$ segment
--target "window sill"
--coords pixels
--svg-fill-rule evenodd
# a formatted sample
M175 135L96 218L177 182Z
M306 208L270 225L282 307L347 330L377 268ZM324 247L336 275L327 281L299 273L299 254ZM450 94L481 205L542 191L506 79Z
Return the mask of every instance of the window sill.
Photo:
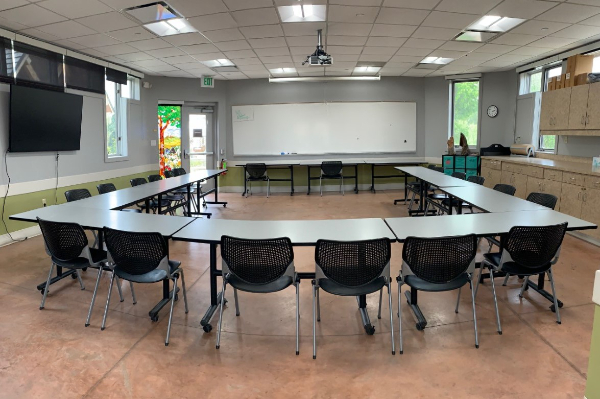
M130 157L126 156L105 156L105 163L110 163L117 162L128 161Z

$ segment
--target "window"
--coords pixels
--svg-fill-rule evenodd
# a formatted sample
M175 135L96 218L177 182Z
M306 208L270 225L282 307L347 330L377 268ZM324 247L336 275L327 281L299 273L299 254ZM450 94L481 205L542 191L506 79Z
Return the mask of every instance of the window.
M557 136L553 135L540 135L539 140L538 151L544 151L553 152L556 150ZM545 78L544 80L545 84L544 85L545 91L547 91L547 87L550 79L553 77L560 76L562 72L562 64L561 64L544 69L544 74Z
M556 147L556 137L558 136L552 135L544 135L540 136L540 146L539 150L544 151L554 151Z
M535 70L531 71L520 73L520 85L519 94L523 95L536 92L540 92L542 89L542 77L543 75L541 70Z
M451 130L451 135L455 140L455 145L459 145L460 138L460 134L463 133L467 139L469 146L476 147L478 143L478 128L480 88L479 80L473 81L456 81L451 84L452 95Z
M132 100L140 100L140 79L133 76L129 76L127 85L121 85L121 97L126 98Z
M128 99L122 96L123 88L128 85L121 85L107 80L105 81L106 97L106 153L108 158L127 157L127 121Z

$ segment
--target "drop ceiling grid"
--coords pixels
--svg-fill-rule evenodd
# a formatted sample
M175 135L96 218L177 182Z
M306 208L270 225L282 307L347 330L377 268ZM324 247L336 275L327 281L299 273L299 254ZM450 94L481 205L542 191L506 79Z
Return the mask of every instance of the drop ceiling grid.
M129 7L147 4L149 0L80 0L74 5L72 0L20 0L0 3L0 25L4 28L127 66L152 75L195 77L211 74L220 79L237 79L267 77L272 68L293 67L298 71L290 75L351 75L357 62L385 62L381 73L386 76L439 76L450 71L454 73L484 72L509 69L600 38L600 7L600 3L583 0L542 1L525 0L434 0L417 2L405 0L233 0L166 0L202 33L178 41L175 36L158 38L121 10ZM472 17L472 22L498 8L504 16L528 16L527 21L515 29L478 48L462 49L450 38L462 30L458 26ZM282 23L277 6L303 4L327 5L326 21L318 23ZM325 68L301 66L304 56L313 52L317 42L316 28L323 26L325 45L332 39L333 66ZM415 65L425 56L442 56L455 55L456 64L450 63L437 71L414 69ZM239 66L240 72L217 73L199 62L215 58L230 58ZM385 20L386 15L415 20L413 25L392 23L403 19ZM368 21L362 25L358 14L363 14ZM202 31L201 21L210 29ZM332 6L336 13L331 22ZM304 54L296 47L306 48ZM349 51L356 46L360 51Z

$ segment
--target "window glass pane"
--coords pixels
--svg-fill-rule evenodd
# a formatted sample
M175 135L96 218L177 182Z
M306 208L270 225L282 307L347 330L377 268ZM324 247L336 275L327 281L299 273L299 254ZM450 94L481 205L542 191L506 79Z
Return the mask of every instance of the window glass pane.
M470 81L468 82L456 82L452 85L454 90L453 97L453 123L452 130L456 145L459 144L461 132L465 135L470 146L477 146L479 97L479 81Z
M14 42L14 60L16 72L17 82L28 82L43 86L64 87L63 74L63 55L18 42Z
M593 65L592 72L595 73L599 73L600 71L600 56L596 56L593 61Z
M560 67L557 67L547 70L547 77L550 78L558 76L560 76L562 72L562 66L558 66Z
M541 136L541 144L540 142L541 149L546 150L554 150L556 145L556 136L552 135L545 135Z
M542 71L531 74L530 76L529 93L537 92L541 91L542 81Z
M118 135L117 128L118 124L117 117L117 95L116 84L106 80L106 128L107 154L109 157L118 155Z
M130 83L129 81L127 85L120 85L121 93L121 97L124 98L130 99L131 97L131 92L130 87L132 87L128 84Z

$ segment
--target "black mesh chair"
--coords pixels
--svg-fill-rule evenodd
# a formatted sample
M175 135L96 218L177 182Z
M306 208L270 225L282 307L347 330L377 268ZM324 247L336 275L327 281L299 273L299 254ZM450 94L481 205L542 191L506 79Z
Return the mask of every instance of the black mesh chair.
M289 238L280 238L253 240L236 238L228 236L221 236L221 249L223 282L220 306L216 348L219 349L223 317L223 310L227 283L233 287L236 312L236 316L240 315L237 290L252 293L272 293L280 291L293 285L296 289L296 354L299 355L299 285L300 281L295 271L293 247Z
M461 209L468 209L470 213L473 213L473 208L471 204L463 202L458 199L453 199L451 204L450 198L448 198L441 201L442 205L445 209L444 213L448 213L448 210L451 205L454 209L455 208L461 207ZM469 176L466 180L469 182L480 185L483 185L485 181L485 178L481 176ZM462 173L461 171L457 173Z
M435 194L435 190L431 189L429 185L425 182L418 180L414 182L407 183L407 191L411 192L412 194L408 207L409 211L412 210L414 204L417 196L421 197L421 185L425 186L424 187L424 191L426 195L431 195ZM431 164L427 166L428 169L436 171L443 173L443 168Z
M176 177L177 176L181 176L187 174L186 170L183 168L177 168L170 171L165 171L164 173L166 178ZM199 204L197 204L196 196L197 190L195 185L190 186L190 191L191 197L192 205L197 212L199 211ZM182 187L174 190L172 192L179 195L183 195L187 197L187 187ZM202 187L203 186L199 185L200 189L199 190L200 197L202 198L204 207L207 207L207 205L202 192Z
M554 210L558 199L557 197L551 194L546 193L542 193L532 192L527 196L526 200L548 208Z
M71 202L76 201L83 199L92 197L92 196L89 190L85 189L72 189L74 190L69 190L64 193L66 198L67 202Z
M165 178L171 178L175 176L174 172L171 170L165 170L164 172Z
M100 195L105 194L111 192L118 191L113 183L104 183L97 185L98 194L99 193ZM140 213L141 213L141 209L122 209L121 211L127 212Z
M340 179L340 190L343 196L344 195L343 174L343 165L341 161L324 161L321 165L321 172L319 181L320 187L320 194L322 197L322 179Z
M412 289L428 292L443 292L459 289L455 312L458 313L461 290L464 285L469 284L471 290L472 306L476 348L479 347L475 301L474 287L472 282L475 269L475 258L477 250L477 235L472 235L435 238L429 238L407 237L403 247L403 262L400 274L397 278L398 284L398 295L400 338L400 353L403 353L402 332L401 302L401 285L406 284Z
M132 187L140 186L149 182L144 178L134 178L129 180ZM149 204L150 210L154 213L156 213L158 209L158 204L159 204L157 199L151 198ZM160 203L161 207L165 208L169 207L170 203L168 199L162 199ZM136 204L142 211L146 211L146 206L145 202L141 202ZM173 211L169 212L173 215Z
M494 272L504 272L508 275L515 275L524 276L525 280L519 295L522 298L530 276L547 273L551 285L555 311L558 324L561 324L559 309L552 270L552 265L557 262L562 243L567 227L567 223L555 225L530 227L526 226L518 226L511 228L503 245L502 252L484 254L484 259L481 265L481 274L485 268L489 269L497 321L498 333L502 334L500 319L494 282Z
M249 183L249 187L245 194L247 199L249 191L252 196L252 181L262 181L267 183L267 198L269 197L270 191L270 180L267 174L267 169L266 164L262 163L248 163L246 166L246 171L245 180Z
M181 204L185 202L185 196L181 194L170 193L166 193L168 194L163 195L163 198L171 203L170 205L177 205ZM152 174L148 176L148 181L151 182L155 182L159 181L163 179L161 175L159 174Z
M132 283L154 283L173 280L173 288L170 295L171 299L170 310L165 345L168 347L171 327L174 304L177 298L177 280L181 278L182 289L186 315L188 311L187 296L183 270L179 261L170 260L168 256L168 242L160 233L144 233L130 232L112 229L105 227L104 231L108 253L108 259L112 264L112 272L101 330L105 329L108 310L114 281L117 277Z
M506 184L496 184L493 188L493 190L501 192L508 195L514 196L516 189L514 186Z
M180 167L181 168L177 168L173 169L174 176L179 176L184 175L188 172L185 171L185 169Z
M385 238L372 240L358 241L340 241L318 240L315 251L315 260L316 264L315 277L313 281L313 359L316 359L316 324L320 319L320 311L319 290L321 289L331 294L341 296L362 296L380 291L379 316L381 319L381 304L383 287L387 287L389 300L392 354L395 354L390 269L391 247L389 240Z

